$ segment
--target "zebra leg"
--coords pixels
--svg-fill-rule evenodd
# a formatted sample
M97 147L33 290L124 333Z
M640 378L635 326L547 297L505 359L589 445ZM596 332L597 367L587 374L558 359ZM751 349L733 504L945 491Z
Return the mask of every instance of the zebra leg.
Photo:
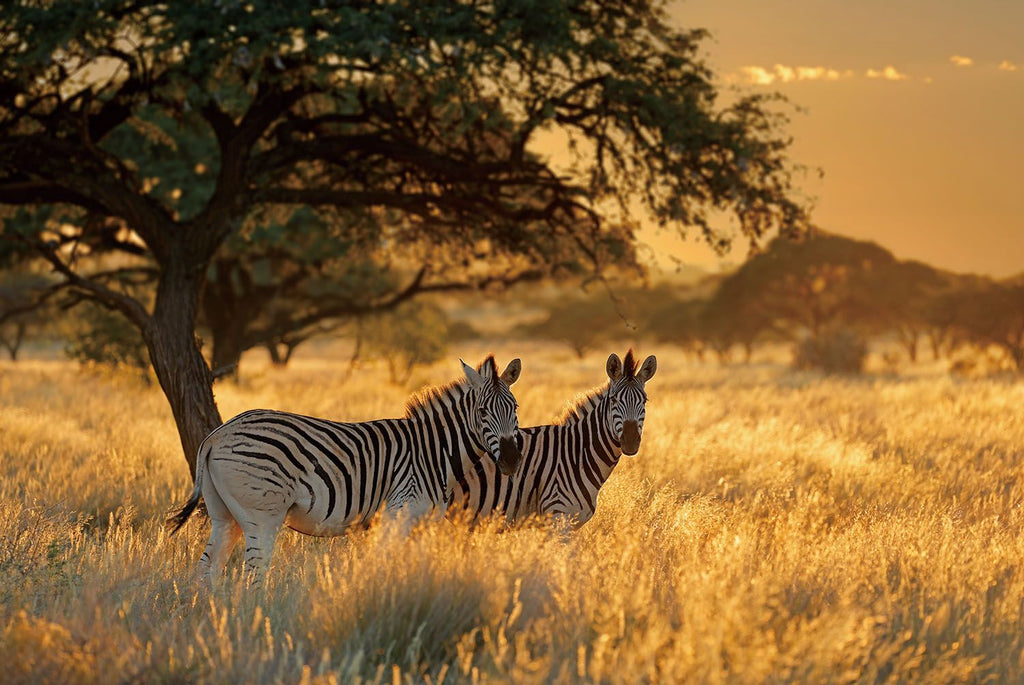
M258 521L245 521L240 524L245 538L245 569L246 579L250 587L260 587L263 583L269 568L277 535L284 521L283 515L277 522L268 518Z
M199 563L199 573L208 576L212 584L221 573L231 552L241 535L241 528L232 516L225 518L211 518L211 532L210 537Z
M414 526L420 521L440 518L444 516L444 508L442 504L440 508L426 498L409 499L396 506L390 506L385 509L385 515L398 523L400 533L402 537L409 537Z
M240 527L245 543L245 556L244 573L250 585L257 586L262 584L269 566L277 534L284 522L290 505L288 498L290 494L279 489L268 487L251 473L241 472L231 464L222 469L223 463L212 458L209 471L214 488L226 514Z
M200 577L207 576L212 584L220 575L234 546L241 535L240 527L209 477L207 477L207 483L204 483L203 496L211 523L210 537L198 565L197 572Z

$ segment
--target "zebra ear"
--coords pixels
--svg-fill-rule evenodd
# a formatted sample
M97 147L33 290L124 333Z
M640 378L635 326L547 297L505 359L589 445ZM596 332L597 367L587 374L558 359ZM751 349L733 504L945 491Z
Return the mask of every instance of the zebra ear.
M483 384L484 380L480 373L460 359L461 365L466 378L472 386L477 387Z
M636 375L636 378L642 383L646 383L650 378L654 376L657 368L657 361L655 355L650 355L644 361Z
M516 382L519 379L521 371L521 361L519 358L515 358L507 365L500 378L506 385L510 386Z
M608 358L606 365L606 370L610 380L615 381L621 376L623 368L620 358L613 352Z

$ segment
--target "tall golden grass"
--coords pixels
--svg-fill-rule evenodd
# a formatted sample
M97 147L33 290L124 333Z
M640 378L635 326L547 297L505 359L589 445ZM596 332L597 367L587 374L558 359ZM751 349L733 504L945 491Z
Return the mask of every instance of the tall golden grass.
M769 365L725 367L695 365L667 349L644 349L659 355L641 454L624 460L602 492L596 517L568 539L537 525L504 533L434 521L403 537L388 523L342 538L316 539L282 531L266 591L254 596L240 584L237 552L225 581L210 591L189 581L209 529L198 517L174 538L164 534L163 517L191 488L173 423L159 391L127 376L81 372L70 363L31 361L0 365L0 680L7 682L751 682L1000 682L1024 678L1024 472L1024 383L1002 380L955 380L937 372L908 377L825 378ZM216 388L224 418L258 405L352 421L401 414L410 390L382 383L383 369L365 368L346 378L344 363L327 352L298 359L284 372L247 361L246 381ZM574 395L601 383L606 352L578 361L539 346L498 351L502 364L515 353L526 362L516 390L523 426L549 421ZM443 383L459 373L455 357L418 374L415 383ZM479 361L484 350L469 350L466 361Z

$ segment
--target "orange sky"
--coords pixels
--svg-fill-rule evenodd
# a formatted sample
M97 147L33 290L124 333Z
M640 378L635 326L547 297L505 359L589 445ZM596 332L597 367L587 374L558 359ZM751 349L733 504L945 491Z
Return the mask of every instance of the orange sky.
M807 112L795 114L789 130L795 139L791 157L797 162L825 170L824 180L809 176L801 183L805 191L817 198L813 221L826 230L879 242L899 257L919 259L950 270L1005 276L1024 271L1024 0L672 0L669 13L680 26L708 28L713 36L704 46L723 87L777 90ZM704 247L655 237L649 242L707 268L719 261ZM740 262L744 251L735 249L725 260Z

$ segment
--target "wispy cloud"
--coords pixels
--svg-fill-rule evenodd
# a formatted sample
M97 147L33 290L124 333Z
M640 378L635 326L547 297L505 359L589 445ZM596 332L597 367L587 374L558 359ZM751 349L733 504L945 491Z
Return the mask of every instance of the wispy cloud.
M892 65L888 65L880 70L870 68L865 72L865 76L874 79L882 79L896 81L901 81L909 78L906 74L901 72Z
M834 81L853 76L854 72L850 70L842 71L821 66L790 66L776 63L773 67L767 68L760 66L748 66L740 67L740 78L746 82L761 85L771 85L777 83L788 83L796 81L821 80Z
M740 68L740 72L747 82L762 85L770 85L776 80L775 75L769 70L759 66L744 66Z
M858 78L892 81L912 81L930 84L935 82L932 76L911 76L891 64L880 68L868 68L863 71L855 71L851 69L839 69L822 66L793 66L777 63L770 67L754 65L742 66L737 71L724 76L727 82L770 86L805 81L837 81ZM1024 72L1024 64L1020 64L1004 59L997 65L993 62L976 63L972 58L961 55L952 55L948 61L956 67L973 67L986 70L994 67L1005 72Z

